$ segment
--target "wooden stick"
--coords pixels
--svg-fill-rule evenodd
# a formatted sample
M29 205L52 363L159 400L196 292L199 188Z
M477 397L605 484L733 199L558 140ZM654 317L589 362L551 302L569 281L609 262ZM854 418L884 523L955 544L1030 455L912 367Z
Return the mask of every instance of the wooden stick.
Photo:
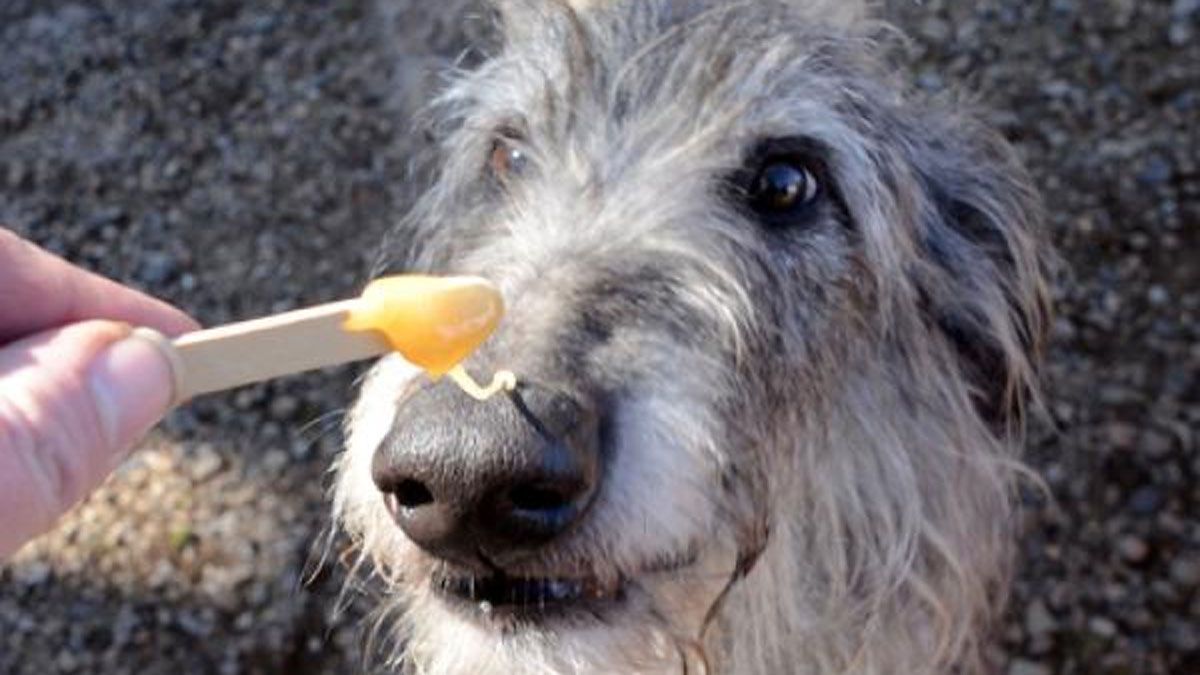
M391 352L392 348L382 334L373 331L355 332L345 330L342 325L359 300L353 299L301 309L271 316L194 332L169 340L152 331L139 329L139 334L156 341L172 359L175 377L175 401L179 403L196 396L281 376L368 358Z
M421 275L399 275L372 280L360 297L186 334L171 341L151 329L137 329L137 334L155 343L171 361L175 380L174 402L179 403L199 395L290 374L376 356L396 351L435 378L455 368L492 333L503 315L503 300L498 289L488 280L477 277L436 277ZM454 380L481 397L515 385L512 374L500 378L489 388L480 387L460 368Z

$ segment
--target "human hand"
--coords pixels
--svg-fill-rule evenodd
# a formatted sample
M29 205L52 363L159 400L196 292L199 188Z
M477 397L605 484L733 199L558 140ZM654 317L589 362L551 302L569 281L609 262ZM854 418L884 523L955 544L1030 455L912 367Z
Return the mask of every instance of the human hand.
M125 456L129 448L168 411L172 396L172 375L168 359L151 340L131 334L132 326L148 326L170 336L198 328L185 313L165 303L74 266L0 228L0 561L16 551L25 541L50 529L58 518L99 485Z

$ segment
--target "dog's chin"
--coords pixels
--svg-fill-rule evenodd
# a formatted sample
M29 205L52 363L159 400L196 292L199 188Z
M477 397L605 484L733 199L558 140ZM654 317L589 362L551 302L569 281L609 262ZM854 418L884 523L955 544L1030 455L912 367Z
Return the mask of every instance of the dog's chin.
M631 573L617 572L600 575L549 569L536 572L495 570L483 573L446 564L438 565L428 579L432 593L441 603L473 621L488 627L507 632L589 624L613 624L623 615L645 606L654 588L665 580L686 575L686 570L695 563L696 555L691 551L654 557Z

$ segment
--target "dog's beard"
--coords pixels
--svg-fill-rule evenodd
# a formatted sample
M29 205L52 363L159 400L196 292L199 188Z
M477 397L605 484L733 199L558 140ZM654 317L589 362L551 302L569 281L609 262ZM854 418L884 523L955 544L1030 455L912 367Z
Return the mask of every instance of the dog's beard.
M397 587L407 606L398 622L404 644L401 663L414 665L417 672L434 674L567 673L679 673L686 661L694 665L706 657L697 634L709 601L700 598L716 598L729 575L715 573L711 578L696 579L697 570L687 569L670 579L643 578L630 581L618 602L584 613L564 614L518 625L502 623L447 602L434 586L417 579Z
M694 414L700 404L679 391L643 392L615 405L605 486L581 528L542 554L503 571L467 570L434 558L407 539L388 512L369 472L374 452L391 427L397 403L408 389L419 384L420 373L396 358L384 360L368 378L350 421L348 449L339 462L334 515L360 546L361 563L369 563L386 583L389 600L380 607L376 630L386 659L420 673L634 673L679 672L685 662L704 661L703 636L715 605L734 577L738 556L733 539L717 521L711 493L722 453L701 443L712 436Z

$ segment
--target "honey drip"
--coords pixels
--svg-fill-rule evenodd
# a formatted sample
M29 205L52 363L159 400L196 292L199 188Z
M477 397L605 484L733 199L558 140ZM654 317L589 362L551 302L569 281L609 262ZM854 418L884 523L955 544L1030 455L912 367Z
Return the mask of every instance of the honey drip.
M460 364L455 366L445 373L457 386L470 396L479 401L485 401L501 391L512 391L516 388L517 380L515 374L508 370L501 370L494 373L491 382L486 386L482 386L473 379Z

